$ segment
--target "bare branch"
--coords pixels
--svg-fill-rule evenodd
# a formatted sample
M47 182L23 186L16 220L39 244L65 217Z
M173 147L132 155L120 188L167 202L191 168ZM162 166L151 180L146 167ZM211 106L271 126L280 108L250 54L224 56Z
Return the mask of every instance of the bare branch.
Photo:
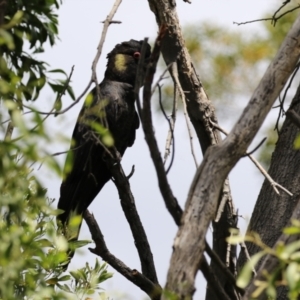
M172 67L170 70L171 75L173 79L180 94L182 100L184 112L184 116L185 118L186 124L188 131L190 141L190 145L191 151L195 164L196 168L198 168L198 165L194 149L193 142L193 137L191 128L190 123L189 117L187 112L186 97L179 80L178 75L178 71L176 63L175 65L174 63Z
M173 103L173 107L172 112L170 119L168 117L167 119L169 123L169 129L166 141L165 151L164 160L164 165L166 162L167 158L170 153L170 149L171 143L173 144L173 148L172 159L173 160L175 152L175 143L174 132L176 120L177 106L178 90L175 83L174 88Z
M99 43L97 47L97 52L92 64L92 80L97 84L96 68L100 57L102 52L103 45L105 41L105 40L109 25L112 23L112 20L116 12L122 1L123 0L116 0L109 14L105 20L101 36Z
M157 143L153 130L153 127L151 111L151 98L152 92L151 87L160 51L160 44L164 34L164 26L160 31L153 50L150 61L150 65L148 68L145 80L145 84L143 94L143 109L141 110L140 104L138 104L139 110L140 115L143 128L145 134L145 138L148 145L149 149L156 171L158 179L160 190L165 202L167 208L174 220L177 225L180 225L180 221L182 213L182 210L173 194L171 189L166 175L164 166L163 162ZM139 98L139 94L137 91L136 94L137 103L141 103L140 102Z
M164 116L168 123L169 127L168 134L166 142L164 160L164 166L166 162L166 160L171 151L170 148L172 143L172 154L171 161L168 168L166 169L166 173L167 175L170 170L174 161L175 153L175 139L174 132L175 122L173 117L171 115L171 119L167 116L162 104L162 97L161 88L162 87L158 86L159 96L159 102L161 110L162 111ZM174 115L174 108L173 106L173 111L172 115Z
M88 226L96 246L96 249L88 248L93 253L99 256L111 266L135 285L141 288L144 292L148 294L151 299L156 300L160 299L161 290L160 286L155 284L150 280L135 269L131 269L127 266L120 260L113 255L109 250L105 242L104 237L97 222L92 214L87 210L86 211L83 216Z
M249 157L251 160L256 166L263 175L270 183L274 190L277 194L280 194L277 188L277 187L282 190L286 193L291 196L293 196L293 194L288 190L281 185L274 181L273 179L262 166L252 155L249 155Z
M244 254L248 262L249 261L251 260L251 257L250 256L246 245L245 242L241 242L243 243L240 243L241 250ZM255 277L257 274L257 273L254 266L253 265L252 272Z
M107 164L110 171L114 179L114 182L118 190L119 196L121 201L121 205L131 230L139 256L141 264L142 272L146 277L154 283L158 285L158 283L153 257L149 243L144 229L135 205L134 197L131 191L130 186L128 179L125 174L120 163L116 163L116 159L113 159L107 156ZM115 152L113 157L119 157Z
M291 9L286 11L277 17L276 16L277 13L285 6L291 1L289 0L287 1L285 1L275 12L272 17L268 18L263 18L249 21L243 22L234 22L232 23L238 25L238 26L252 23L256 22L265 21L271 21L274 27L275 26L278 20L287 14L288 14L300 8L300 5L298 5Z
M284 92L284 94L281 100L281 97L279 97L280 106L279 104L280 109L278 115L276 123L275 128L277 131L278 134L279 132L279 120L282 114L283 116L285 112L284 108L284 104L287 94L288 90L289 90L294 79L300 67L300 63L299 62L296 66L294 71Z

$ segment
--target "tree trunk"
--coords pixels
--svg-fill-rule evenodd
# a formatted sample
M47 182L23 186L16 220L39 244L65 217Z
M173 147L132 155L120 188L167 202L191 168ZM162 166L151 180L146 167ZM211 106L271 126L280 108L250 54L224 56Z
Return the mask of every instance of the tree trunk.
M298 202L300 194L300 151L294 148L294 141L299 133L299 128L294 124L290 118L286 118L279 135L275 150L272 156L270 168L268 172L273 179L293 193L292 197L281 191L280 195L276 194L269 182L265 180L261 190L252 215L248 229L248 231L253 231L259 233L262 241L272 248L282 233L282 229L287 225ZM289 109L293 109L296 113L300 114L300 84ZM257 253L261 248L251 243L246 243L250 255ZM237 262L239 268L244 264L246 259L242 251ZM280 290L278 299L287 299L286 291Z

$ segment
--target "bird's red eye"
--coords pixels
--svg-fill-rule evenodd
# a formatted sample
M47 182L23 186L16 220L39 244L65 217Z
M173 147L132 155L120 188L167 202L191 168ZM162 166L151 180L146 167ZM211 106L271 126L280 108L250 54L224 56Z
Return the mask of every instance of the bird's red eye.
M134 58L137 59L140 57L140 52L135 52L133 55Z

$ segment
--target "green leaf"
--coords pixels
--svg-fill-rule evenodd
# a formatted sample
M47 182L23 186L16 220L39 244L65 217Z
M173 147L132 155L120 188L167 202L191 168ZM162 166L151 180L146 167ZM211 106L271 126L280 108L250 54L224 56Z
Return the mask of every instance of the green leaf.
M15 45L14 40L12 35L6 31L0 28L0 45L1 45L5 44L8 48L9 50L13 50L15 49Z
M45 282L48 284L51 285L56 285L58 281L58 278L56 277L54 277L49 279Z
M85 102L84 103L85 107L90 107L93 101L93 95L94 94L90 93L86 96Z
M253 274L252 273L253 267L254 269L256 265L262 257L266 254L265 251L260 251L251 257L250 261L248 261L242 269L238 277L237 282L237 286L238 286L243 289L246 288L252 278Z
M300 240L293 242L285 246L285 247L281 253L279 254L279 258L283 260L285 260L289 258L292 253L299 249L300 249Z
M9 29L19 24L22 20L24 13L24 12L20 10L19 9L8 23L1 26L1 28L5 29Z
M37 243L40 247L44 248L42 247L52 247L53 245L54 244L47 239L41 239L37 241Z
M62 290L69 293L73 293L69 287L69 286L65 284L63 285L61 285L57 283L56 285Z
M235 245L240 244L240 243L245 241L245 237L240 235L231 235L233 236L229 236L226 240L229 244L231 244Z
M85 246L92 243L92 241L88 240L79 240L77 241L70 241L69 244L69 248L73 250L76 250L77 249Z
M300 279L299 268L299 264L295 262L292 262L287 266L286 271L286 279L288 283L288 285L290 289L294 289L299 281Z
M298 150L299 148L300 150L300 134L298 134L294 141L294 148Z
M111 132L107 132L102 138L102 140L105 146L106 145L108 147L112 147L114 144L114 140L111 134L109 133Z
M60 73L65 75L66 76L67 76L66 72L64 70L60 69L53 69L46 72L51 73Z
M284 234L289 235L299 234L300 232L300 228L298 227L286 227L288 228L284 228L283 231Z
M67 281L71 279L71 276L69 275L64 275L60 277L59 276L58 281Z
M67 91L72 100L75 100L75 95L73 90L71 86L68 85L67 87Z

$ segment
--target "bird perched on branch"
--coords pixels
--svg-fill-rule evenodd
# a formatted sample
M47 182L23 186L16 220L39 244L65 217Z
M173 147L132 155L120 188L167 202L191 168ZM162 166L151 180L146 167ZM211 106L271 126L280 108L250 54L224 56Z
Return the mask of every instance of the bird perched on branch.
M74 129L72 138L73 142L70 151L69 156L73 162L71 170L68 173L68 165L66 161L64 178L60 190L60 198L58 204L58 208L64 211L58 217L58 224L68 241L73 241L78 239L81 222L76 229L70 229L69 222L72 216L82 216L85 211L103 187L111 178L111 173L105 162L105 157L107 148L103 139L103 133L107 132L107 127L113 138L115 147L122 157L127 147L131 147L135 140L136 130L139 126L139 119L134 106L135 101L134 88L136 75L143 41L130 40L116 45L114 49L107 55L108 62L103 81L100 83L99 88L94 88L88 97L81 111ZM145 71L151 52L149 44L147 44L143 69ZM74 253L68 255L72 257Z

